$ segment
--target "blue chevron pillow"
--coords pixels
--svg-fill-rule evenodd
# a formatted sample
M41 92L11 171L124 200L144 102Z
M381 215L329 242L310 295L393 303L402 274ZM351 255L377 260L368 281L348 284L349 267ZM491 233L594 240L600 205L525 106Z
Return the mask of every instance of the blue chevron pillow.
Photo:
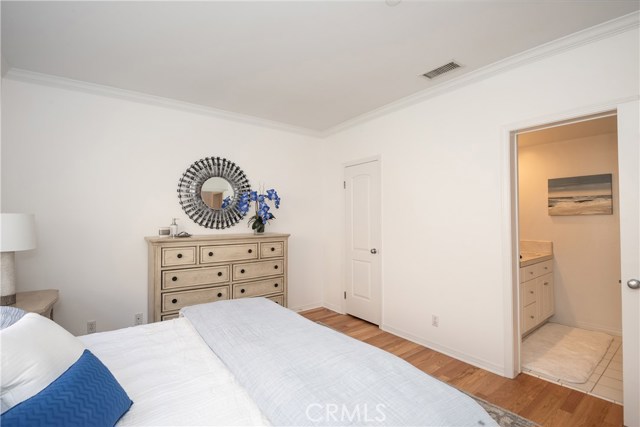
M64 373L39 393L15 406L0 416L0 422L3 427L18 426L113 426L129 409L133 402L129 398L127 394L104 364L89 351L85 350L79 359Z

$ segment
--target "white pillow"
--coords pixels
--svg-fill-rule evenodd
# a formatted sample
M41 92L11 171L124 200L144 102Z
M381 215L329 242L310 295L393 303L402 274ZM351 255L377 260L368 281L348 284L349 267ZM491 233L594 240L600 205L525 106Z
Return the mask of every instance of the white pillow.
M34 313L28 313L15 323L0 332L1 358L1 385L0 400L2 413L16 405L40 392L63 373L80 358L85 348L81 341L51 320Z

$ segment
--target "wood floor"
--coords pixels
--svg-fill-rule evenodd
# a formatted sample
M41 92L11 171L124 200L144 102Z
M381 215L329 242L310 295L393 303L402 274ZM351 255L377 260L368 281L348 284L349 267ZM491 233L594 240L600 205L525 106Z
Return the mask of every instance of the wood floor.
M606 427L623 425L623 415L622 406L524 374L514 379L508 379L473 366L381 330L377 326L348 315L341 315L324 308L320 308L299 313L314 321L319 321L350 336L397 355L430 375L478 397L525 417L543 426L567 427L572 426L593 426Z

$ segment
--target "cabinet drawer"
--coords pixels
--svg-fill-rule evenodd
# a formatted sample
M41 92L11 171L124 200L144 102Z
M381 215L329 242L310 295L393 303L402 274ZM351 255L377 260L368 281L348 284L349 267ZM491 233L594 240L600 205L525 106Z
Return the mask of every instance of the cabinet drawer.
M269 299L273 301L282 306L284 306L284 296L282 295L274 295L276 296L271 296L266 298Z
M233 298L239 298L261 296L284 292L284 277L277 277L272 279L238 284L233 284L233 293L232 291Z
M222 246L222 245L201 246L200 250L200 260L201 264L236 261L258 259L258 243L253 244L229 245Z
M553 270L553 260L549 260L542 262L538 263L527 266L520 269L520 283L533 279L552 272Z
M522 331L520 332L525 333L534 327L538 324L537 303L532 303L524 308L522 314L522 323L521 325Z
M196 246L191 247L169 248L162 248L162 267L170 266L191 265L196 264Z
M184 307L197 304L229 299L229 286L222 286L218 287L197 290L166 293L162 295L162 311L169 311L178 310Z
M229 265L214 267L190 269L186 270L164 271L162 274L162 289L174 289L202 285L222 283L229 281Z
M520 268L520 283L523 283L527 281L535 279L536 275L536 264L535 264Z
M533 280L523 283L521 286L521 291L522 307L525 307L537 301L538 297L538 292L537 281Z
M538 267L537 272L537 276L541 276L547 274L552 273L553 269L553 260L549 260L534 265Z
M278 275L283 274L283 267L284 263L283 260L275 260L271 261L266 261L233 265L233 279L238 280L258 278L264 276Z
M282 257L284 253L284 242L264 242L260 244L260 254L261 258L269 258Z

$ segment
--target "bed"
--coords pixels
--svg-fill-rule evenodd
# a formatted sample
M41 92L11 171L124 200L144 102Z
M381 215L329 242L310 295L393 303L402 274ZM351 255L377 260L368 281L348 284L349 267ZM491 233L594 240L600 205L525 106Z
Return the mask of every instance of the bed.
M475 401L457 390L433 378L393 355L313 322L264 298L247 298L186 307L178 319L75 338L81 345L75 352L91 353L106 367L127 397L119 396L125 414L111 419L122 425L395 425L490 426L497 424ZM10 327L1 331L3 374L7 363L13 363L5 357L6 346L18 346L24 339L10 338L19 335ZM3 426L15 408L5 411L5 379L3 375ZM48 389L50 385L34 395L14 405L19 409ZM105 398L95 404L101 412ZM25 416L34 413L23 410Z

